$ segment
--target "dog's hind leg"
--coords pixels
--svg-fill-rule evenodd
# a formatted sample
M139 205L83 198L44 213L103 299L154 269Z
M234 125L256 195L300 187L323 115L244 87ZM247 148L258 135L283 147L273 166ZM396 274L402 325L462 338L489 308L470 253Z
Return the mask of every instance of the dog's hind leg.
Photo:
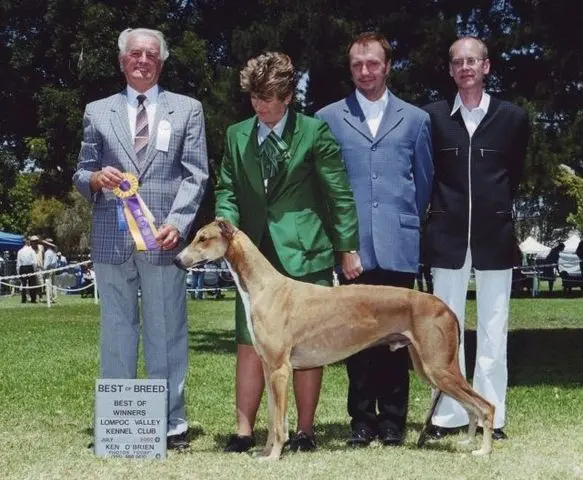
M466 439L460 440L461 445L462 444L468 444L475 438L477 427L478 420L477 416L473 414L474 413L466 409L468 414L469 419L469 423L467 435Z
M276 460L280 458L287 434L284 430L284 426L287 413L287 396L288 384L292 369L291 365L289 362L284 362L279 368L269 370L267 365L263 364L266 371L266 382L268 385L268 392L271 396L270 404L271 408L269 423L270 427L269 429L268 440L264 451L266 455L260 458L263 460Z
M427 438L427 431L431 422L431 418L432 418L438 403L442 395L441 391L437 389L432 389L430 408L426 416L417 444L419 448L423 447Z
M486 455L492 452L492 431L494 411L494 406L487 401L474 391L462 375L456 362L452 367L447 369L440 369L430 373L429 377L438 389L449 395L460 403L467 411L471 421L476 422L476 418L482 420L484 433L481 449L471 452L475 455Z
M442 395L441 391L436 388L432 389L430 408L426 416L424 424L423 424L417 444L419 448L423 447L427 438L427 431L431 422L431 419L437 406L438 402ZM428 383L431 383L423 367L423 364L416 349L411 345L409 345L408 349L413 366L420 379Z

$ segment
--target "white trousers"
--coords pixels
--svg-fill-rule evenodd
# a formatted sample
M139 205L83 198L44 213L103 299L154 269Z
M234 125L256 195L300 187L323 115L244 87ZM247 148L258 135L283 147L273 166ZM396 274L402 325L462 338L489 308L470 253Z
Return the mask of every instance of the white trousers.
M495 406L494 428L502 428L505 424L505 402L508 379L507 362L507 339L509 308L512 278L512 268L503 270L475 270L477 314L477 345L475 369L473 376L473 388ZM458 317L461 334L459 353L460 366L463 374L466 375L464 347L464 330L466 298L472 262L469 247L463 267L457 270L438 268L432 268L434 287L434 294L446 303ZM443 395L432 418L433 425L451 428L467 425L469 421L467 413L459 403L447 395Z

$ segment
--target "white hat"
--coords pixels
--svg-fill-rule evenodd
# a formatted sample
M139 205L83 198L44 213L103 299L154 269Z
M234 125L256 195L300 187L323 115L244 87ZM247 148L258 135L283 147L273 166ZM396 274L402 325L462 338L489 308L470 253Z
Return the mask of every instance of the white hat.
M54 244L52 239L50 238L47 238L41 242L48 247L50 247L56 249L56 245Z

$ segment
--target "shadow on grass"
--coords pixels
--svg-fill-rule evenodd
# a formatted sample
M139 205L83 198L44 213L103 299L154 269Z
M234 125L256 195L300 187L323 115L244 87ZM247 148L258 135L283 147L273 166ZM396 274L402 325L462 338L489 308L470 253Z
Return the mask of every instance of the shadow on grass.
M350 432L350 426L346 423L342 423L332 422L330 423L320 423L316 425L316 437L317 445L319 450L333 451L350 451L355 447L349 447L346 442ZM407 426L407 436L404 444L400 448L404 448L414 450L418 450L417 441L422 427L421 423L409 422ZM452 441L433 442L429 441L424 445L423 449L456 452L464 448L456 445L458 436L452 436ZM256 446L250 450L250 455L255 455L260 454L267 439L267 433L266 429L259 429L255 433ZM214 446L209 451L222 451L228 441L230 434L220 433L214 436ZM284 455L290 451L286 448L284 448ZM293 433L294 432L290 432L290 437ZM480 439L479 434L476 438ZM459 436L460 441L463 437Z
M508 343L508 354L509 386L527 385L559 385L567 387L579 386L583 385L583 374L580 367L582 360L581 345L583 345L583 328L579 329L566 328L564 329L549 329L513 330L509 332ZM230 330L190 330L190 348L196 352L233 355L236 351L236 345L234 339L234 332ZM476 346L476 332L468 329L465 333L465 344L467 372L471 375L474 369Z
M226 354L232 354L236 352L236 345L233 330L204 330L194 329L189 331L189 342L190 348L195 352L203 353Z
M583 385L583 374L580 368L582 360L581 345L583 345L583 329L564 328L566 329L511 330L508 335L508 356L509 386L560 385L566 387L574 387ZM465 330L465 347L467 371L470 375L475 367L476 335L475 330Z

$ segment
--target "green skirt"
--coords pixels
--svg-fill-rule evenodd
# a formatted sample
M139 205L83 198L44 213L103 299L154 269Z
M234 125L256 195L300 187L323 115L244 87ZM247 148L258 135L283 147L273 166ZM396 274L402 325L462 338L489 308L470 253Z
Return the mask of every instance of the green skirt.
M300 277L292 277L286 271L280 261L270 236L267 232L262 239L259 249L277 271L286 276L299 281L326 286L332 286L332 268L325 269L320 271L311 273ZM235 318L236 328L236 340L237 344L252 345L251 337L247 327L246 315L242 299L237 291L236 300Z

